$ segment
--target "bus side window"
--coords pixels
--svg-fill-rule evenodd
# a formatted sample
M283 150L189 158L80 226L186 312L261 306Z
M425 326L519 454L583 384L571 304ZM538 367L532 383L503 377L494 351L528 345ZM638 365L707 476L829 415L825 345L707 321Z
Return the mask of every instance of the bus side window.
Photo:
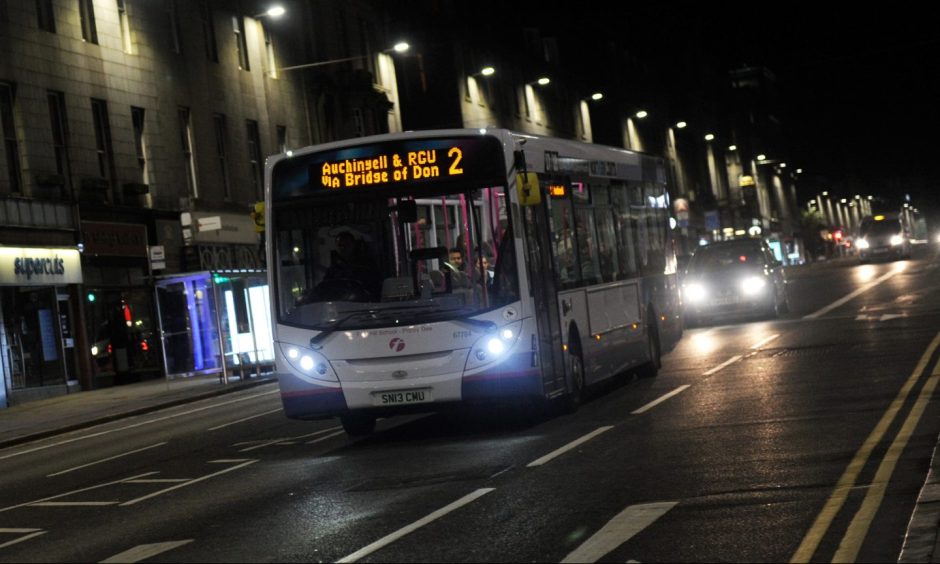
M595 219L598 233L600 272L604 282L610 282L615 280L620 270L615 227L614 226L614 212L612 208L606 206L595 208Z
M559 284L561 288L570 288L575 286L579 279L575 254L574 226L571 201L558 199L550 201L551 209L553 256Z
M582 285L597 284L600 280L600 267L599 254L593 212L592 208L577 208L576 213L578 255L580 259L582 275L581 279Z
M635 229L631 224L629 202L624 185L618 183L611 186L611 199L613 206L615 231L618 237L619 263L618 279L626 279L633 276L637 273L636 250L634 246L634 233Z

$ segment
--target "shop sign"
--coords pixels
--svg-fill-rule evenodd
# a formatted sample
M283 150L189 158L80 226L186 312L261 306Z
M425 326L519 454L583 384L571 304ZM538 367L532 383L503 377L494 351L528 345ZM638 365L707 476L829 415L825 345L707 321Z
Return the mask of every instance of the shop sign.
M147 258L147 237L146 226L124 223L92 222L82 221L82 228L83 239L86 255L117 257L132 257Z
M180 221L183 230L184 244L191 245L205 243L243 244L258 245L258 234L255 223L249 214L214 213L208 212L183 212Z
M150 246L150 261L152 270L162 270L166 268L166 255L164 246L160 245L161 246Z
M10 247L0 247L0 285L37 286L48 285L79 284L83 282L82 274L80 252L76 249L18 248Z

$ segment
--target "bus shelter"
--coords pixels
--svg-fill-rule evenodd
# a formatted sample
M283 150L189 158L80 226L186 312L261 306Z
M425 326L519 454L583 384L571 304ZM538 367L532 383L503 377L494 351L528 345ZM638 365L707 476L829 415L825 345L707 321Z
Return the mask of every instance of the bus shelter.
M155 283L165 373L169 379L211 374L218 374L223 382L236 375L242 379L272 370L274 360L273 337L267 279L264 270L225 270L189 273L158 277Z

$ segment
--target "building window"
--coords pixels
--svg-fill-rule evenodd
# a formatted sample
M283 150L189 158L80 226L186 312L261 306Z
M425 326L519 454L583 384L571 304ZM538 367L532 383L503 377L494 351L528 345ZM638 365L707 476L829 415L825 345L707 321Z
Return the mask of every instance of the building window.
M165 0L166 4L165 6L170 34L168 39L169 41L170 50L174 53L181 54L180 30L177 4L175 0Z
M18 194L22 192L22 183L20 159L14 121L13 100L13 85L5 83L0 83L0 125L3 134L5 154L11 193Z
M146 142L144 133L145 125L145 109L131 106L132 123L134 135L136 156L138 164L141 183L149 185L150 182L146 159Z
M270 30L263 27L265 42L265 46L268 69L268 73L271 78L277 78L278 76L272 35Z
M212 9L209 0L203 0L200 5L200 15L203 32L204 44L205 52L207 59L213 62L218 62L218 53L215 34Z
M119 17L119 25L121 32L122 45L125 53L132 53L132 44L130 30L129 19L125 0L117 0L117 5Z
M214 115L214 127L216 139L216 144L217 160L219 167L218 169L223 190L224 200L231 200L231 191L229 179L226 152L226 139L228 138L227 129L226 116L218 113Z
M245 33L243 18L239 16L233 16L232 22L233 24L233 30L237 54L237 58L240 70L250 71L249 61Z
M98 161L98 168L99 176L107 181L113 193L115 186L115 169L109 119L106 100L92 99L91 103L92 105L94 128L96 140L96 150Z
M195 198L199 198L192 141L193 137L190 111L188 107L178 107L178 114L180 136L181 150L183 158L188 192L191 197Z
M263 198L263 182L262 155L259 130L257 121L251 120L246 120L246 126L248 150L249 163L251 171L251 178L255 193L255 197L259 199Z
M81 22L82 36L84 41L97 44L98 42L94 10L93 4L93 0L78 0L78 4Z
M71 185L70 170L70 162L68 152L68 129L64 93L56 91L48 91L48 100L53 140L53 146L56 163L56 170L57 174L64 177L67 185Z
M279 125L276 126L277 140L278 148L280 153L285 153L288 151L287 138L287 130L286 126Z
M356 106L353 110L353 119L354 137L363 137L366 135L365 128L365 120L363 114L363 110Z
M54 13L53 4L52 0L36 0L36 4L38 20L38 27L42 30L54 33L56 32Z

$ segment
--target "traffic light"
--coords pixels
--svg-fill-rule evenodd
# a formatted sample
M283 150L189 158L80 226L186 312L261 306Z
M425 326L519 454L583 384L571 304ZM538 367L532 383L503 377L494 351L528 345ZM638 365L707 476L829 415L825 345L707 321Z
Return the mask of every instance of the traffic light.
M93 292L88 292L87 297L87 301L91 303L95 302L97 298L95 293Z
M841 242L843 238L843 233L841 229L838 229L833 232L833 238L836 242L837 243L841 243Z

